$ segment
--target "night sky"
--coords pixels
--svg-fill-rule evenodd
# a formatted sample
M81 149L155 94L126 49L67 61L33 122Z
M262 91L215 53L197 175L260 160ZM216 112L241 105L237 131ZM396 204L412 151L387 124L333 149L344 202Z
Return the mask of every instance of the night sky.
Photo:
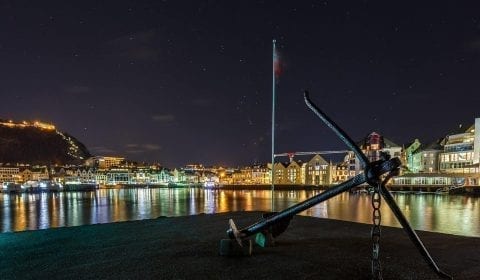
M154 162L173 167L193 162L232 166L270 161L272 39L276 38L284 69L277 85L277 152L341 149L346 148L303 104L303 90L308 89L313 99L357 141L374 130L400 145L417 138L426 143L445 135L461 123L469 125L480 115L480 6L461 6L458 1L399 1L396 6L388 1L282 1L204 1L34 1L16 1L0 1L0 118L11 118L18 121L38 119L56 124L59 129L73 135L85 144L94 155L122 155L132 160Z

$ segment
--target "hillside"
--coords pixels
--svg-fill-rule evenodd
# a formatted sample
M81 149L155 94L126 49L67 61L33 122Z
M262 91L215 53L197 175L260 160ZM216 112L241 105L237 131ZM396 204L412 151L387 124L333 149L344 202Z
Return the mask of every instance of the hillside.
M29 125L8 123L0 122L0 163L19 163L42 164L78 164L91 155L83 144L73 137L67 134L60 132L54 128L46 128L39 125Z

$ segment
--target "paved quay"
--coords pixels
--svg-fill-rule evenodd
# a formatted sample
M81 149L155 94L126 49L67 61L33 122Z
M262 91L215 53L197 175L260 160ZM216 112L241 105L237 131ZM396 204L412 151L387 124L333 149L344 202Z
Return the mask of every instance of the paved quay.
M156 219L115 223L0 234L0 279L7 279L370 279L370 258L371 254L370 225L301 216L294 217L287 231L277 239L277 246L272 248L255 247L252 257L219 257L219 240L225 237L229 218L233 218L239 227L246 226L258 220L262 213L256 212L234 212L169 218L161 217ZM480 238L458 236L419 231L419 235L441 268L458 279L480 279ZM381 252L384 279L438 279L425 263L402 230L398 228L382 227Z

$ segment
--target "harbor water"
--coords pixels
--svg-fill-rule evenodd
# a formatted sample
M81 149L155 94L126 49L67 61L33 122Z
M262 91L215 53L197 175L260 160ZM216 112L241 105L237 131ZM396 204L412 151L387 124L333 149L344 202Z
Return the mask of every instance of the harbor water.
M120 188L118 189L100 189L96 191L44 193L0 194L0 232L7 232L43 229L55 227L62 227L156 218L160 216L178 216L235 211L271 211L271 192L266 190L210 190L198 188ZM415 229L459 235L480 237L480 197L426 194L394 194L395 199L406 217ZM366 223L371 223L372 213L370 195L344 193L301 213L301 215ZM286 191L275 191L274 200L275 210L281 210L321 192L304 190ZM386 204L381 203L382 225L399 227L398 223Z

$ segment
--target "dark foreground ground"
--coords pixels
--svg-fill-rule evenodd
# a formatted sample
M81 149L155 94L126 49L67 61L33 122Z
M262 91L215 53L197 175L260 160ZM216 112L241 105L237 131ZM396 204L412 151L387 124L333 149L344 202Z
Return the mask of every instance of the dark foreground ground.
M0 234L0 279L370 279L371 246L369 225L348 222L296 216L287 231L277 239L277 246L273 248L254 248L254 255L250 257L225 258L218 255L219 240L226 237L225 232L228 226L228 219L233 218L240 227L256 221L261 214L257 212L236 212L219 214L157 219L107 224ZM480 279L480 239L425 232L418 233L441 268L455 276L455 279ZM401 229L382 227L381 255L385 279L436 279Z

